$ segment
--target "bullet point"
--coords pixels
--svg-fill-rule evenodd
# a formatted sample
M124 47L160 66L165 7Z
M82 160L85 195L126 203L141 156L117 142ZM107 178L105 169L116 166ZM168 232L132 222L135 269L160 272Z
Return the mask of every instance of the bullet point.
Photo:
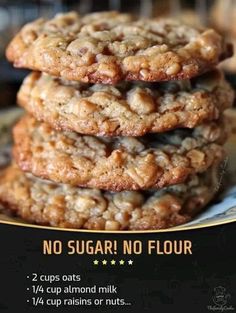
M27 276L27 280L28 279L31 277Z
M29 288L27 288L27 291L29 291Z
M29 303L29 300L26 301Z

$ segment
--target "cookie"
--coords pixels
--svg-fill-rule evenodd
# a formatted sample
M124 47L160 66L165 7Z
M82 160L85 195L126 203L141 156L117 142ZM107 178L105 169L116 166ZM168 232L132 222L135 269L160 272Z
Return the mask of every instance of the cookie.
M183 79L191 78L209 70L221 61L232 54L231 45L225 43L222 37L212 29L202 29L189 26L177 21L166 19L135 19L130 15L113 12L94 13L82 17L74 12L59 14L50 20L40 19L26 25L13 39L9 45L6 52L8 60L12 61L16 67L27 68L48 73L66 79L84 82L113 84L125 80L157 81Z
M219 32L225 33L225 35L230 35L236 36L236 29L235 25L236 13L236 4L235 0L217 0L215 1L211 11L211 22L214 26L216 28L220 31Z
M182 8L177 14L177 16L178 20L185 24L193 26L199 28L199 27L203 27L205 25L204 14L203 12L200 13L199 11L195 9L196 10L190 9L186 9ZM171 12L169 12L169 17L171 14ZM172 13L173 15L173 12Z
M60 130L71 130L83 134L113 136L141 136L147 133L163 132L180 127L192 128L204 122L218 119L220 114L233 103L234 93L230 86L225 80L222 72L215 70L191 80L162 83L123 83L118 86L102 85L92 85L65 81L37 72L31 73L24 81L18 94L18 103L37 119L48 123L54 128Z
M13 151L15 160L22 170L29 172L37 176L57 182L67 183L72 185L116 191L155 188L162 188L166 186L183 182L191 174L204 171L224 156L224 148L220 145L226 138L226 131L223 126L213 122L198 127L193 130L177 130L167 133L134 138L135 137L98 137L82 135L72 132L59 132L51 128L48 124L38 122L32 117L26 115L15 127L13 133L15 145Z
M204 174L191 176L186 183L165 188L159 191L138 192L136 191L125 191L117 193L105 192L95 189L89 189L77 188L61 184L56 184L36 178L33 175L25 174L14 165L5 170L0 176L0 202L25 220L33 223L68 228L116 231L121 230L146 230L166 228L185 223L193 218L197 213L203 209L206 205L215 195L219 187L218 172L216 168L213 168Z

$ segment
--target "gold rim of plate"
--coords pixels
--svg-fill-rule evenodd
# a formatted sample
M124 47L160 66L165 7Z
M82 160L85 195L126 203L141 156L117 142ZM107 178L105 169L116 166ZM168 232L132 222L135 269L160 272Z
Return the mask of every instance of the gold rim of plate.
M210 227L223 225L236 222L236 218L231 218L233 219L221 220L214 222L204 223L186 226L182 225L175 227L164 229L154 230L136 231L124 230L118 231L96 230L77 229L69 228L62 228L50 226L45 226L33 224L28 224L24 222L20 222L8 221L0 220L0 224L16 226L20 227L24 227L36 229L50 230L54 231L73 232L92 233L111 234L133 234L146 233L144 234L153 233L160 233L182 231L201 229Z

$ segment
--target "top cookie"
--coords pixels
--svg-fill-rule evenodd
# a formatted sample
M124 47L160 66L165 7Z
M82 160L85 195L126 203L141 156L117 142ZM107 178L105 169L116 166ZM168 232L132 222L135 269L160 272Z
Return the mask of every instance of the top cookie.
M22 67L41 71L70 80L74 80L84 82L114 84L122 80L158 81L192 78L210 69L220 61L231 55L231 46L224 43L223 38L212 29L199 29L168 19L144 19L136 20L133 16L116 12L106 12L89 14L82 17L74 12L59 14L49 21L42 19L37 20L24 26L8 46L6 54L8 59L13 62L16 67Z

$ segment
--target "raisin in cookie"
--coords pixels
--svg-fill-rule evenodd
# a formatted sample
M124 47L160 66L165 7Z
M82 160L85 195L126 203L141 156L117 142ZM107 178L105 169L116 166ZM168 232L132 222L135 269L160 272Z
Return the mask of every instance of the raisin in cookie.
M31 73L24 81L18 94L18 103L37 119L48 123L54 128L60 130L71 130L83 134L104 136L141 136L147 133L163 132L180 127L192 128L204 122L218 119L220 114L233 103L234 93L230 86L225 80L222 72L215 70L194 79L181 81L158 83L122 83L117 86L104 85L98 84L92 85L65 81L37 72Z
M160 188L185 181L190 174L204 171L224 156L224 150L221 145L228 136L224 126L217 121L199 126L193 130L176 130L168 133L147 135L143 137L98 137L82 135L72 132L58 132L45 123L41 123L29 116L25 116L14 128L14 157L21 169L37 176L57 182L67 183L72 185L118 191L123 190L132 190L154 188Z
M52 75L82 82L114 84L120 81L127 80L156 81L182 79L191 78L209 70L221 61L232 54L232 47L225 43L222 37L212 29L202 29L189 26L177 21L166 19L135 19L130 15L113 12L94 13L82 17L74 12L59 14L50 20L40 19L26 25L22 29L10 43L6 53L8 59L13 62L16 67L27 68L48 73Z
M93 189L76 188L63 184L56 184L39 179L29 174L25 174L14 165L1 172L0 179L0 202L25 220L31 222L38 224L69 228L112 231L125 230L148 230L166 228L185 223L190 220L200 211L204 208L217 192L219 183L217 168L212 168L202 174L191 176L186 183L164 188L158 191L139 192L135 191L126 191L115 193Z

